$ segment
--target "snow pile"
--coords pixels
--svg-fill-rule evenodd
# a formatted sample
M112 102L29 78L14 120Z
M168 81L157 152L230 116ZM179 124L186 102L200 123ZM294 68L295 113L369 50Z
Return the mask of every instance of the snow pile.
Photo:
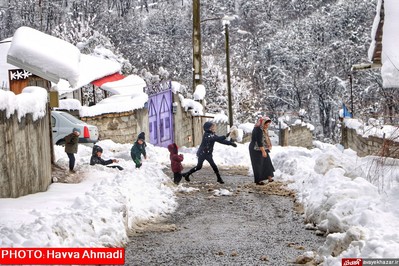
M179 98L182 106L186 112L190 111L193 115L203 115L203 108L202 104L194 100L185 98L180 94L179 93Z
M173 211L177 205L172 187L165 185L169 180L162 171L160 165L154 162L144 162L142 168L135 169L129 154L131 145L119 145L109 141L97 143L104 148L104 156L119 154L120 165L124 167L123 171L98 165L92 167L88 164L91 154L91 148L79 144L79 153L77 157L77 165L78 175L84 175L83 181L77 184L59 183L53 183L46 192L33 194L15 199L0 199L0 229L0 246L7 247L41 247L45 246L62 247L76 247L89 246L93 247L110 246L121 246L128 241L128 232L141 222L151 220ZM62 147L55 146L57 164L66 166L68 161Z
M214 196L230 196L234 194L230 191L226 189L220 188L222 189L217 189L212 192L214 192Z
M204 85L200 84L201 85L197 85L193 96L195 101L199 101L204 99L206 94L206 90Z
M399 235L395 233L399 222L399 212L394 207L398 200L396 196L399 190L397 177L398 165L388 167L382 173L381 166L376 165L376 158L370 157L360 158L351 150L343 150L330 145L319 145L320 149L309 150L301 148L291 148L287 150L279 150L273 157L274 165L278 172L277 176L286 180L295 181L289 187L296 191L298 200L304 205L306 222L316 225L317 230L328 234L325 244L319 249L319 253L323 256L327 265L341 265L341 258L346 257L377 258L396 258L399 247ZM384 193L379 193L382 182L385 184ZM374 174L378 176L370 178Z
M383 125L377 120L369 120L368 126L363 122L357 119L344 118L345 125L347 127L353 129L355 129L357 133L358 134L366 138L370 136L374 136L380 138L384 138L392 140L399 141L399 126Z
M225 114L223 110L221 111L219 112L221 113L215 114L207 114L207 116L213 116L213 117L210 121L214 122L215 123L225 123L227 124L229 120L227 115Z
M76 184L53 183L48 191L14 199L0 199L0 246L72 246L122 246L127 240L128 232L141 222L147 222L156 219L174 211L176 207L175 193L189 193L196 190L183 181L178 187L172 184L172 176L166 176L161 169L170 164L169 153L166 148L155 147L148 143L147 150L148 158L140 169L135 169L129 153L132 145L112 143L109 139L98 144L104 148L103 159L114 158L119 159L119 164L126 170L120 171L102 166L88 166L92 148L80 145L77 157L77 167L83 178L83 182ZM399 203L399 160L386 160L383 165L378 157L370 157L359 158L353 150L315 141L316 148L309 150L305 148L274 146L270 154L275 168L275 180L289 182L289 188L295 190L297 201L304 206L304 218L307 223L306 228L312 228L327 235L325 243L318 249L319 259L324 261L324 265L340 266L343 258L395 258L399 249L399 235L397 231L399 224L399 211L396 207ZM248 143L238 144L237 148L216 143L214 149L213 158L218 166L232 167L230 166L250 167ZM183 165L186 170L197 163L196 148L181 147L178 152L184 155ZM68 159L62 147L55 146L57 164L67 168ZM222 188L214 191L216 196L231 195L229 190ZM229 178L224 179L228 187ZM303 255L313 257L312 253Z
M177 93L181 93L183 92L182 85L178 82L176 81L172 81L171 83L172 91L175 95Z

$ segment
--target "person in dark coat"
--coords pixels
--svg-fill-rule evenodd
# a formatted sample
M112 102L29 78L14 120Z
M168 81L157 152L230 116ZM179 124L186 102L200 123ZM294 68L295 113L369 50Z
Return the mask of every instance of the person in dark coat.
M146 160L147 158L146 151L145 134L146 133L142 132L138 135L137 139L131 149L131 157L134 162L136 166L136 168L140 168L142 166L141 159L141 155L143 155Z
M101 158L103 151L103 150L100 146L96 145L93 146L92 155L90 161L90 165L94 165L99 164L104 165L111 168L118 168L119 170L123 170L123 168L121 166L117 165L110 165L110 164L120 162L116 159L113 159L105 160Z
M69 170L71 173L75 173L76 171L74 170L75 162L75 158L74 154L76 154L78 150L78 146L80 131L78 128L73 128L72 133L71 133L64 138L65 142L65 152L66 152L69 159Z
M174 143L170 144L167 147L170 153L171 169L174 175L174 182L177 186L178 185L182 178L182 173L183 169L182 162L184 160L184 156L182 154L178 154L178 146Z
M269 154L272 146L268 133L268 128L272 121L269 117L263 117L259 119L252 132L252 136L251 141L249 145L249 150L254 177L254 180L257 185L265 185L264 180L268 179L269 183L273 181L274 173L275 170L272 164L271 159Z
M196 166L188 171L188 172L183 174L187 181L190 181L189 176L193 173L201 169L205 160L210 164L217 177L217 182L223 184L224 182L221 177L218 168L213 159L213 148L216 141L222 144L229 145L234 147L238 146L233 142L226 140L226 136L219 136L215 134L216 129L216 125L211 122L205 122L203 126L204 132L203 138L199 148L197 152L198 161Z

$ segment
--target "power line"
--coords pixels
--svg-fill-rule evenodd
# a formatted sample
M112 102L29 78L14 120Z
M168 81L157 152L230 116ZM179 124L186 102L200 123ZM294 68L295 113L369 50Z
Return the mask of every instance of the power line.
M384 52L384 54L388 59L397 71L399 71L398 67L396 67L395 63L391 60L387 53Z

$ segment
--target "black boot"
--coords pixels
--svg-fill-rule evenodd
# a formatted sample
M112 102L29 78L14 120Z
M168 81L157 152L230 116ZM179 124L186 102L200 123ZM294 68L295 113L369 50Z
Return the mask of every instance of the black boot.
M224 184L224 182L219 173L216 173L217 178L217 182L221 184Z
M182 178L183 174L179 173L174 173L174 181L173 181L176 185L180 185L179 184Z
M191 174L188 172L184 174L183 177L185 178L186 182L190 182L191 181L189 177Z
M188 183L189 182L190 182L189 176L191 175L198 170L200 170L195 167L191 169L187 172L182 174L182 175Z
M191 171L187 172L182 174L182 175L188 183L189 182L191 181L189 177L191 175Z

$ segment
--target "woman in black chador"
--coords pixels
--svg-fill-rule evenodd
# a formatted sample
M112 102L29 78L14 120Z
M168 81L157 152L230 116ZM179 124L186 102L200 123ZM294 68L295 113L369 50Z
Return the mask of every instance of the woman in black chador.
M185 177L186 181L189 181L189 176L193 173L201 169L205 160L210 164L217 177L217 182L223 184L224 182L220 176L218 168L213 159L213 148L216 141L222 144L229 145L236 147L238 146L234 142L226 140L226 136L217 136L215 133L216 129L216 125L211 122L205 122L203 126L204 132L203 138L199 148L197 152L198 160L197 165L186 173L182 174L183 177Z
M268 179L269 183L273 181L274 173L275 169L274 168L269 154L272 146L268 133L268 128L272 120L268 117L261 117L255 126L252 132L252 138L249 146L249 150L251 161L255 182L258 185L265 185L264 180Z

